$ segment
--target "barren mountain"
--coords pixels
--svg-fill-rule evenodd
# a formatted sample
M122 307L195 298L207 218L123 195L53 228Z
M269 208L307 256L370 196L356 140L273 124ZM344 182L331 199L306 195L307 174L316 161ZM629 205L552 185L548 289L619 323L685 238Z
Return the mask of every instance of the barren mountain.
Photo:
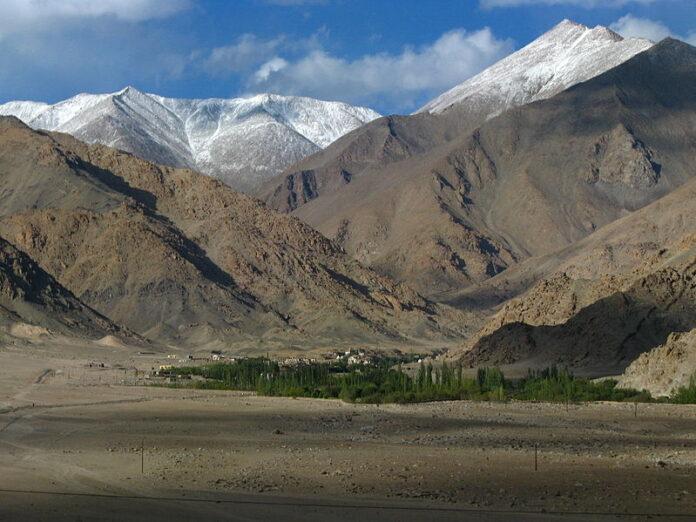
M190 100L166 98L141 92L131 86L118 92L104 95L82 94L53 105L33 102L10 102L0 106L0 115L15 115L33 128L68 133L86 142L103 144L127 151L154 162L177 167L188 167L218 178L238 190L253 190L264 180L281 172L284 168L325 147L347 132L380 116L372 110L336 102L328 102L299 97L288 97L264 94L248 98Z
M585 237L597 229L664 196L694 176L696 152L696 48L673 40L667 40L586 83L579 84L552 98L509 111L464 134L425 153L386 165L367 169L337 190L325 193L295 210L294 214L336 240L358 260L399 281L407 282L426 295L434 296L484 280L529 257L551 253Z
M565 284L555 292L544 293L532 291L516 302L515 308L525 316L540 312L532 322L510 322L510 309L504 317L497 316L495 321L503 324L493 329L491 323L479 334L474 337L460 358L472 367L489 365L525 368L540 368L555 364L572 368L588 374L603 375L620 373L640 355L664 343L673 332L689 331L696 326L696 235L684 250L677 248L663 252L661 262L654 259L644 265L641 275L626 274L609 281L579 282L581 286L589 287L593 297L577 303L567 320L562 320L562 314L553 314L554 302L573 286Z
M102 145L89 146L69 136L35 132L15 119L1 118L0 123L0 233L33 258L59 282L99 312L151 338L198 343L226 339L301 341L311 336L316 344L328 340L422 339L455 336L465 329L461 315L430 303L411 290L369 270L349 258L338 246L295 218L272 213L259 202L230 189L221 182L191 171L159 166Z
M668 396L681 387L689 385L691 377L696 374L696 328L684 333L673 333L664 344L642 355L631 364L619 380L620 386L636 389L646 389L654 396Z
M121 334L130 335L93 310L86 306L42 269L30 258L0 237L0 324L6 332L18 336L33 335L37 333L55 333L94 338L99 338L111 334Z
M566 364L593 374L619 373L639 354L663 344L673 332L688 331L696 325L696 278L696 180L692 180L663 198L602 228L588 237L552 254L527 260L477 287L469 288L457 297L459 307L483 302L487 307L510 298L462 348L451 353L452 358L463 358L469 364L507 364L523 369L555 363ZM665 379L655 384L654 391L658 392Z
M625 39L605 27L591 28L565 20L530 44L431 102L420 113L410 116L390 116L373 121L347 135L326 149L289 168L283 175L269 181L256 193L271 206L281 211L290 211L321 195L335 192L361 174L372 175L384 165L426 152L474 129L491 117L512 108L550 97L574 85L607 71L652 46L652 42L639 39Z

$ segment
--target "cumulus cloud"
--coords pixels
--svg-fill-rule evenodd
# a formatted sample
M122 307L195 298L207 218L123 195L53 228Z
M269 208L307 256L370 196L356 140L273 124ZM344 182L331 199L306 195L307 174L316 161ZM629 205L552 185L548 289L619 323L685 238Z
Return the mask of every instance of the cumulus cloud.
M615 31L625 37L630 37L645 38L657 42L667 37L673 37L696 46L696 32L693 32L686 36L675 34L670 28L660 21L644 18L636 17L630 14L622 17L609 27Z
M143 24L144 21L168 17L195 5L194 0L0 0L0 83L0 92L6 100L14 98L54 100L57 92L63 97L82 91L101 92L113 90L130 83L148 82L151 86L182 74L191 51L182 35L167 30L164 23Z
M261 63L273 57L279 47L285 40L285 36L280 36L272 39L264 40L252 34L243 34L233 44L216 48L212 50L209 57L205 61L205 66L208 71L214 74L219 74L233 72L240 72L256 66Z
M651 4L658 0L480 0L481 7L485 8L508 7L539 5L552 5L563 6L563 5L587 8L594 8L601 7L616 8L625 6L629 4Z
M136 22L154 18L163 18L188 8L192 5L190 0L1 0L0 5L0 24L7 30L33 24L46 22L58 23L64 20L103 17L109 16L125 21Z
M348 60L333 55L322 49L316 49L294 60L288 60L276 55L261 65L249 81L249 89L257 91L267 91L310 96L329 99L340 99L358 103L370 103L385 97L400 108L408 108L421 101L424 96L431 96L463 81L509 53L513 48L511 40L498 40L488 28L473 32L459 29L447 32L431 44L417 48L407 47L399 54L382 53L366 55L354 60Z
M644 18L635 17L629 14L622 17L609 27L625 37L633 37L646 38L656 42L673 35L668 27L661 22Z

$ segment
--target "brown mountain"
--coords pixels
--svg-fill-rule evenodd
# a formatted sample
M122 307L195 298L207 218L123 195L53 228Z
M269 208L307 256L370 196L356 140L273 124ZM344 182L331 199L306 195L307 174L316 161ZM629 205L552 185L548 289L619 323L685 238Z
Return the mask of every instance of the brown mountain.
M696 180L692 180L663 198L601 229L584 239L553 254L525 261L479 286L468 289L456 298L460 306L468 302L495 302L513 297L459 350L454 350L450 355L474 366L485 364L508 365L522 370L556 363L573 367L592 374L619 373L640 354L665 343L672 333L688 331L696 326L696 210Z
M33 260L0 237L0 323L5 331L16 335L20 331L64 334L95 339L112 334L132 337L130 333L120 328L81 302L77 298L37 265Z
M441 339L459 335L465 329L461 315L427 301L413 291L371 271L349 258L339 247L297 219L272 213L256 200L235 192L219 182L191 171L161 167L107 147L88 146L68 136L35 132L11 117L0 119L0 233L39 263L43 269L96 311L152 339L192 343L238 339L254 342L288 341L372 340Z
M619 380L620 386L636 389L645 389L655 396L669 396L679 388L688 386L696 372L696 328L687 332L673 333L664 344L642 355L629 366Z
M696 48L668 39L608 72L546 100L512 110L489 121L473 132L463 132L455 138L434 135L435 147L415 155L394 153L395 161L370 165L338 188L323 193L295 210L294 214L338 242L358 260L399 281L407 282L425 295L434 296L480 282L529 257L552 253L592 233L597 229L664 196L691 178L696 150L696 97ZM348 142L348 135L321 154L305 161L307 170L331 172L344 168L345 160L337 145L356 148L358 141ZM438 123L426 118L422 128L425 135ZM456 132L447 124L440 133ZM272 204L277 193L266 197ZM361 158L356 151L350 157Z

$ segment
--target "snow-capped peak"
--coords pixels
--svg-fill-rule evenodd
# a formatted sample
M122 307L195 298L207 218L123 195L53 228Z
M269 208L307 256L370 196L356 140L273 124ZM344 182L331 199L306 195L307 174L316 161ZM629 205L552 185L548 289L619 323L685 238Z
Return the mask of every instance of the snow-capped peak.
M176 99L145 93L130 85L118 91L108 94L80 94L53 105L33 102L10 102L0 106L0 115L15 115L34 128L68 133L91 143L100 143L123 149L150 160L169 165L190 167L220 178L237 189L252 190L267 178L281 172L285 167L326 146L349 131L381 115L370 109L308 98L267 94L231 99Z
M601 26L591 28L566 19L525 47L503 59L479 74L439 96L421 108L418 112L440 113L454 105L467 104L491 117L511 108L550 97L576 84L590 79L620 64L651 47L654 43L646 39L625 38L608 28Z

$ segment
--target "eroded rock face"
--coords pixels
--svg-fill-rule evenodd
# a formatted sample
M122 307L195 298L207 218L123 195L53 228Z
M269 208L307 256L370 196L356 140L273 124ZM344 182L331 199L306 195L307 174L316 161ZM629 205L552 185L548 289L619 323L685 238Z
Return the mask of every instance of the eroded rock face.
M471 339L461 359L470 366L524 364L533 369L554 364L598 372L621 371L641 354L663 343L672 332L688 330L696 326L696 249L692 242L682 250L678 244L672 255L658 263L646 263L631 273L589 281L573 280L564 273L540 282L520 298L510 302Z
M691 377L696 373L696 328L686 332L676 332L670 335L665 343L642 355L629 366L619 380L620 387L648 390L654 396L669 396L680 387L688 385Z
M0 326L7 329L11 335L26 337L56 333L77 337L98 338L110 334L133 339L132 333L116 325L87 306L38 265L35 261L4 239L0 237Z
M652 153L623 125L619 125L610 133L604 136L595 144L593 157L591 161L591 170L588 179L590 183L602 182L613 185L622 185L635 189L646 189L655 185L658 181L660 173L660 166L654 162Z

